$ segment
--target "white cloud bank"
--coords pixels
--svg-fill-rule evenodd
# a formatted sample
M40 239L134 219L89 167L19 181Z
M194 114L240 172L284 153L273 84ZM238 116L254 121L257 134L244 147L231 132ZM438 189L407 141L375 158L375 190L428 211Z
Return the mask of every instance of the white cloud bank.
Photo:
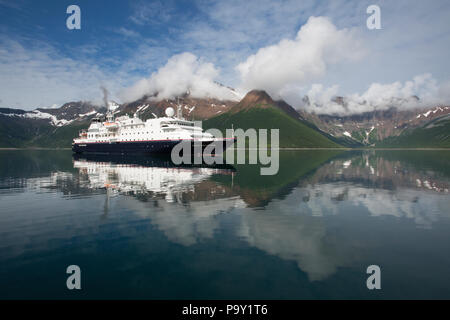
M307 111L319 114L351 114L386 109L393 107L403 110L442 104L447 104L450 100L450 82L440 84L433 78L431 74L423 74L415 77L410 81L402 83L397 81L389 84L372 83L364 93L360 94L356 93L345 96L342 101L336 101L335 97L339 96L339 86L335 85L330 87L325 87L321 84L313 84L306 93L309 101L305 101L304 96L293 88L284 93L284 96L288 102Z
M386 109L393 106L403 110L449 103L450 99L450 82L440 84L428 73L415 76L412 80L402 83L398 81L385 84L373 82L363 94L356 93L345 95L343 101L337 101L336 97L342 95L338 84L327 87L314 82L326 76L329 67L333 65L343 66L356 61L368 54L363 47L363 41L358 33L351 29L338 29L327 17L310 17L307 22L299 30L294 40L284 39L277 44L259 49L256 53L250 56L236 67L241 77L241 85L244 90L259 89L265 90L276 99L282 98L295 107L320 114L350 114L382 109ZM345 78L345 72L341 77ZM306 102L305 96L309 97Z
M450 100L450 83L440 84L428 73L416 76L412 80L402 83L398 81L385 84L373 82L363 94L355 93L345 96L343 101L336 101L336 97L341 95L339 84L326 87L322 84L314 82L325 77L329 66L356 61L366 55L362 40L354 29L338 29L327 17L310 17L298 32L294 40L284 39L277 44L262 48L236 66L241 78L240 91L245 92L254 89L263 89L276 99L284 99L296 108L301 108L320 114L351 114L389 108L393 106L403 109L408 109L446 103ZM200 98L209 97L221 99L236 100L237 96L228 88L218 85L215 81L219 75L219 71L212 63L206 62L191 53L183 53L171 57L166 64L148 78L142 79L122 92L121 97L123 101L133 101L145 95L151 96L156 100L172 98L190 91L191 96ZM303 98L308 96L308 102Z
M310 17L307 22L299 30L294 40L283 39L278 44L259 49L257 53L249 57L236 67L240 74L243 88L248 89L263 89L273 96L278 97L284 89L292 84L299 85L305 85L325 74L329 65L348 60L354 60L362 57L364 53L361 43L355 31L350 29L344 29L338 30L328 18L322 17Z
M310 17L305 25L301 27L294 40L283 39L278 44L260 49L256 54L249 56L246 60L236 66L241 76L241 90L263 89L276 98L280 97L283 90L293 84L309 84L312 80L324 75L329 64L334 64L341 61L357 59L363 55L361 43L353 30L347 29L338 30L327 17ZM130 101L138 99L145 95L153 96L157 100L171 98L189 91L193 97L212 97L220 99L236 99L235 95L227 89L217 84L215 80L219 75L219 71L212 63L206 62L189 53L183 53L171 57L166 64L148 78L142 79L122 92L121 97L123 101Z
M141 79L131 87L124 89L120 96L122 100L127 102L135 100L147 95L151 96L156 100L167 99L175 97L183 94L189 92L191 96L199 98L208 97L227 100L236 100L237 96L229 89L216 83L215 80L219 74L219 70L211 63L203 61L192 54L188 52L172 56L165 65L155 72L148 78Z
M198 14L186 14L185 7L172 3L158 1L150 3L139 1L130 5L132 14L128 23L111 30L111 43L102 44L91 37L80 47L71 47L72 55L65 54L68 44L50 41L46 44L38 43L44 34L37 28L25 38L5 28L0 40L0 106L29 109L64 103L71 100L101 100L100 85L106 86L113 95L155 71L155 66L163 65L172 54L181 48L216 65L211 68L222 73L212 78L236 87L265 87L274 97L278 94L294 105L309 91L314 83L322 83L322 88L329 96L333 91L348 98L348 93L359 92L361 97L373 82L389 86L399 80L404 81L429 71L440 82L449 80L448 46L450 38L450 2L445 0L427 2L415 0L383 1L380 5L382 9L382 30L367 30L366 23L368 1L336 0L332 1L294 0L276 2L269 0L246 1L234 0L194 1L193 8L198 9ZM438 85L438 96L448 98L450 85ZM154 38L153 27L162 28L162 36ZM362 53L361 47L368 52L364 59L353 61ZM296 26L308 21L300 30ZM324 17L307 19L312 15ZM32 24L24 24L31 30Z
M339 85L325 86L315 81L325 78L330 66L357 61L366 55L362 38L354 29L338 29L327 17L312 17L300 28L294 40L284 39L273 45L261 48L235 67L240 77L240 91L244 92L254 89L263 89L276 99L282 98L295 107L320 114L351 114L383 109L394 106L400 109L409 109L450 102L450 82L441 85L428 73L419 75L403 83L398 81L385 84L373 82L363 94L357 93L345 95L343 101L336 101L336 97L342 95ZM215 82L220 72L212 63L206 62L191 53L183 53L171 57L166 64L148 78L142 79L122 92L121 97L123 101L133 101L147 94L157 100L175 97L189 91L192 97L211 97L221 99L234 99L238 98L233 92ZM308 102L303 98L308 96Z

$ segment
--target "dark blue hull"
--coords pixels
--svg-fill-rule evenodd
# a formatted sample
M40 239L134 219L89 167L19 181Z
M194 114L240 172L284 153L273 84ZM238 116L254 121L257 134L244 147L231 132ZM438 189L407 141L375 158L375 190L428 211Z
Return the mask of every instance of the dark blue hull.
M107 162L112 164L133 165L148 167L180 168L182 167L189 168L199 167L206 168L212 168L228 170L231 172L237 171L233 166L226 164L226 161L207 164L205 162L199 163L195 163L193 162L189 164L181 163L183 164L174 164L170 154L163 153L143 155L137 154L130 155L114 154L104 154L87 153L83 154L74 154L73 159L78 161L103 162Z
M102 154L140 154L163 153L170 153L175 145L176 145L183 140L155 140L153 141L130 141L124 142L102 143L96 143L74 144L72 146L72 152L79 154L85 153ZM223 151L237 140L235 139L223 139L212 143L216 144L222 144ZM211 141L207 143L202 143L201 146L202 150L211 143Z

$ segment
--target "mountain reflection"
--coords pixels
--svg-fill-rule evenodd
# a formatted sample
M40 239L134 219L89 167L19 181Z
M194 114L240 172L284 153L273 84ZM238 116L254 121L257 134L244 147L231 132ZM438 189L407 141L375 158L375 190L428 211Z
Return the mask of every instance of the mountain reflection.
M423 229L431 229L441 218L449 218L449 167L450 152L426 151L351 151L298 151L280 153L280 172L275 176L260 176L258 166L243 165L215 167L201 166L174 166L168 158L78 157L73 158L71 169L67 168L67 159L60 155L61 162L44 165L35 157L15 163L14 155L1 158L0 185L2 190L16 190L62 192L65 199L74 201L78 205L88 197L94 210L99 197L105 199L103 219L118 219L117 212L126 212L128 218L137 217L140 222L150 224L158 230L172 243L188 247L208 242L225 234L244 247L253 248L286 261L292 261L313 281L323 280L336 273L339 268L353 266L370 260L370 252L376 251L379 234L359 234L359 229L367 230L368 226L402 223ZM60 220L54 229L61 229L65 232L53 232L58 238L94 235L101 229L84 228L82 224L91 225L98 212L86 212L90 218L84 221L76 219L77 228L72 227L72 220L65 225ZM32 238L52 240L49 226L42 223L42 230L34 230ZM134 233L127 229L120 229L119 238L134 238ZM27 211L20 211L13 219L27 219ZM50 222L53 214L49 211L43 216ZM24 242L16 252L24 251L28 244ZM24 177L22 166L29 171ZM116 215L107 216L112 209ZM7 169L18 163L14 169ZM386 226L383 232L390 232Z
M336 272L337 268L352 265L365 257L364 239L359 239L360 245L355 245L345 234L338 232L331 236L323 217L344 214L357 211L359 215L368 215L372 217L387 216L410 219L419 227L430 228L439 218L448 203L448 198L440 196L448 193L448 178L444 168L434 163L408 162L401 158L408 155L399 153L396 157L387 157L381 152L351 152L341 154L332 153L324 154L305 153L301 155L294 153L296 159L304 159L293 167L290 155L283 156L280 168L286 168L289 163L290 174L281 173L279 177L252 176L254 168L238 166L236 172L228 169L206 168L187 168L156 166L147 166L79 160L74 162L74 167L80 169L80 175L88 178L85 182L92 188L108 188L124 194L141 195L146 194L151 196L137 198L144 205L138 206L127 201L126 206L132 206L136 213L150 218L152 223L171 241L187 246L192 245L201 240L213 238L214 232L220 229L220 214L226 213L235 214L238 218L233 232L237 238L244 240L248 245L285 260L295 261L300 269L307 273L310 280L323 280ZM232 175L228 182L220 184L220 176ZM172 206L173 201L184 206ZM271 178L271 184L262 183Z
M448 169L450 165L448 158L450 152L444 151L439 152L425 151L392 151L388 152L384 151L373 151L371 152L352 152L344 154L342 158L335 159L323 165L312 178L303 181L303 184L308 183L341 182L349 182L367 187L378 189L395 190L401 188L408 188L445 193L449 191Z

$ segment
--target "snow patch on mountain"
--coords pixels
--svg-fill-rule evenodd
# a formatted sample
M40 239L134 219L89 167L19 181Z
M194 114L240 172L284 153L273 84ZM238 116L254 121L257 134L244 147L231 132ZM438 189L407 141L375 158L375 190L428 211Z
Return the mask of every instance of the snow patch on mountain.
M34 110L34 111L27 112L23 114L14 113L10 113L6 114L5 113L1 113L1 115L12 117L17 117L33 119L46 119L50 120L51 124L58 127L69 124L70 123L74 120L57 119L57 117L52 115L48 113L42 112L38 110Z
M114 111L121 106L117 103L113 101L108 101L108 106L109 110Z
M84 114L79 114L78 117L83 118L83 117L87 117L93 115L94 115L98 112L94 110L93 110L89 112Z

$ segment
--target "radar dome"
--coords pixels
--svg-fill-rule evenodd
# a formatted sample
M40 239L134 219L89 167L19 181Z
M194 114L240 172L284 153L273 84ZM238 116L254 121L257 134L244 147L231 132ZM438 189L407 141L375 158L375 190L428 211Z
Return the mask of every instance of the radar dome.
M175 112L173 108L169 107L167 109L166 107L165 114L169 117L173 117Z

